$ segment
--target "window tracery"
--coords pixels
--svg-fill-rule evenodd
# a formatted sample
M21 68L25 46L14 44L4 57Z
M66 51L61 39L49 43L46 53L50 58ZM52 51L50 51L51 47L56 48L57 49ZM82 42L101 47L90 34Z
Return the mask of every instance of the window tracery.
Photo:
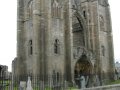
M32 19L33 13L33 1L30 1L28 7L28 14L30 19Z
M52 7L51 12L52 10L52 17L56 18L60 18L61 16L61 7L58 1L57 0L53 0Z

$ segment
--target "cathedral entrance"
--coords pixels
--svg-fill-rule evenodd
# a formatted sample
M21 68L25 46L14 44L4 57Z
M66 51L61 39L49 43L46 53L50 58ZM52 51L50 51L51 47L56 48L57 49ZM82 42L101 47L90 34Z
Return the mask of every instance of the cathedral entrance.
M87 56L86 55L82 55L80 59L76 62L74 70L74 79L76 84L80 89L83 85L83 87L87 87L88 85L89 77L91 73L92 75L92 66L88 59L87 60Z

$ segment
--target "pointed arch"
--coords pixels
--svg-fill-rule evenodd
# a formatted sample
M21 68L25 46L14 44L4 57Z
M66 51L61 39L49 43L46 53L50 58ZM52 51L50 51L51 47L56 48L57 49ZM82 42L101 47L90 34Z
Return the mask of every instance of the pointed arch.
M30 0L28 4L28 13L29 19L32 19L33 15L33 0Z
M52 17L55 18L60 18L61 16L61 8L59 2L57 0L53 0L52 7L51 6L52 10L51 8Z
M78 12L75 12L73 15L72 20L73 18L72 22L73 21L72 25L73 29L73 45L74 47L81 46L86 46L86 40L87 42L86 37L86 28L87 30L84 17Z
M75 64L74 71L74 77L75 83L79 86L80 86L79 81L78 77L79 78L81 77L79 76L84 76L86 80L86 87L88 84L90 79L90 75L94 72L92 72L93 67L92 64L88 58L84 53L77 61Z

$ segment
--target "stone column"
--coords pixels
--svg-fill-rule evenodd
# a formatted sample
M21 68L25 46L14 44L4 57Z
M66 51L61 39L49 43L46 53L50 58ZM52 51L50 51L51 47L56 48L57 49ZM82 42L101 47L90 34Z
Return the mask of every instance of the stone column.
M26 65L25 61L26 63L25 58L25 47L24 46L25 42L24 38L25 40L24 36L25 38L24 25L24 0L18 0L17 3L17 12L18 10L17 15L17 57L18 59L16 71L18 76L19 75L21 74L21 75L25 74L26 70L25 63Z
M34 2L33 17L33 38L34 36L33 41L33 48L34 60L33 71L34 75L38 75L41 76L41 80L44 80L45 70L45 46L46 48L45 40L46 34L45 36L46 30L46 25L45 27L46 23L46 15L45 10L46 12L45 7L46 9L45 4L45 0L35 0Z
M34 76L39 75L40 75L40 66L41 56L40 52L41 50L40 35L41 35L40 28L40 19L41 15L40 6L41 1L40 3L41 0L34 0L33 3L33 59L34 57L33 64L33 75L36 75Z
M72 49L73 48L72 45L73 47L72 43L73 45L72 40L73 42L72 37L72 15L71 2L72 1L68 0L65 2L65 4L64 8L65 6L64 11L65 9L64 13L64 17L65 21L64 20L65 26L64 28L65 32L65 50L66 48L65 53L65 60L66 58L65 63L65 77L67 78L64 78L68 81L72 80L71 79L71 63L73 54Z

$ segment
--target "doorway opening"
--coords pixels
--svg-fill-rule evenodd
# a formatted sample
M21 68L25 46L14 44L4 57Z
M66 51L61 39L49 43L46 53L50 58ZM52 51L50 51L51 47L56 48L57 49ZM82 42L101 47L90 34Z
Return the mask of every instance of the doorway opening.
M76 62L74 70L74 78L75 82L78 87L81 87L81 81L82 83L81 77L84 77L85 81L84 80L85 84L85 87L89 86L88 85L89 77L92 73L92 65L88 59L86 55L82 55L80 59Z

